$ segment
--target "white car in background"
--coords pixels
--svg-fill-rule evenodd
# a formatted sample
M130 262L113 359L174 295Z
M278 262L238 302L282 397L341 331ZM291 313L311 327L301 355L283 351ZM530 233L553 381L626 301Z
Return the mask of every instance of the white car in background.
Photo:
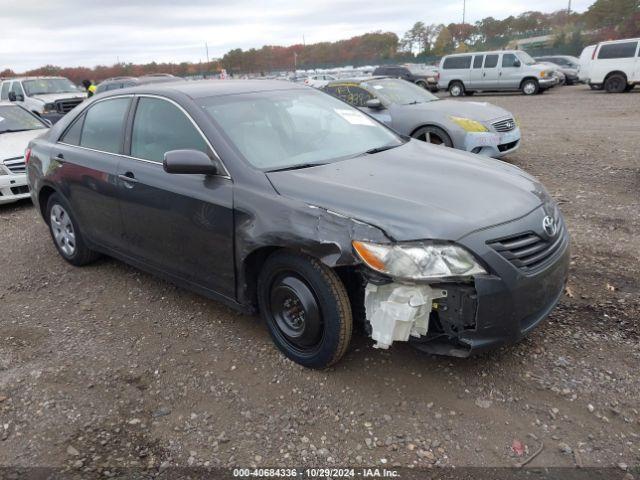
M48 129L48 124L40 118L20 106L13 103L0 101L0 204L10 203L30 196L26 174L25 151L29 142Z
M602 88L609 93L620 93L632 90L636 84L640 84L640 38L633 38L620 40L600 42L594 49L589 63L587 84Z
M304 80L305 85L311 86L315 88L321 88L327 85L331 81L336 80L336 77L329 75L323 74L314 75L309 77Z

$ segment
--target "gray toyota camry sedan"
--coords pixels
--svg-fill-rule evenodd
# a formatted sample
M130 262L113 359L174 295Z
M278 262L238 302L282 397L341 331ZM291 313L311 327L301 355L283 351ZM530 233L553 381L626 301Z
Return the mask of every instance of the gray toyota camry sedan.
M50 230L52 240L62 258L74 265L82 266L106 254L241 310L261 315L276 345L287 357L307 367L322 368L337 362L348 349L354 323L360 323L377 348L388 348L395 342L408 342L425 351L462 357L521 339L548 315L560 298L567 275L569 240L561 213L543 186L526 172L505 163L403 137L357 109L314 89L276 81L206 81L142 86L97 96L73 110L43 136L31 141L25 156L32 199Z
M486 102L477 102L453 100L443 100L410 82L400 79L381 77L367 77L360 79L340 80L331 82L323 88L324 91L358 108L400 133L429 143L438 144L495 158L500 158L520 148L521 134L515 118L509 111Z

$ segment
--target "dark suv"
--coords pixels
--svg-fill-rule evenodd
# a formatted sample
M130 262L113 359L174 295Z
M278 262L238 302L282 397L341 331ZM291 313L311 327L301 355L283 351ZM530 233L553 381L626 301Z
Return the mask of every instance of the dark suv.
M438 88L437 84L438 76L437 69L434 68L430 70L424 68L395 65L386 65L384 66L379 66L373 71L372 76L384 76L403 79L429 90L432 92L437 92Z

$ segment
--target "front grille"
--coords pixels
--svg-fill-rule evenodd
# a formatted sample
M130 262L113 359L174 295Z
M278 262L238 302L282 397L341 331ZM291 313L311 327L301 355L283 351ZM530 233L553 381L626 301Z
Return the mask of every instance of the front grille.
M60 113L66 114L82 102L84 100L81 98L73 98L75 99L70 99L58 100L55 102L56 110Z
M514 130L516 127L516 121L512 118L509 118L501 120L492 123L493 128L498 132L508 132Z
M17 195L29 193L29 187L26 185L22 186L14 187L10 187L11 191L14 195Z
M9 169L10 172L14 174L25 173L26 169L26 165L23 157L16 157L14 158L8 159L3 162L5 166Z
M565 241L566 235L564 224L560 223L557 234L552 238L546 239L533 232L527 232L487 242L490 247L491 247L512 264L521 270L527 272L534 271L544 265L561 247Z
M518 143L517 139L516 141L511 142L503 144L499 144L498 147L499 151L502 152L515 148Z

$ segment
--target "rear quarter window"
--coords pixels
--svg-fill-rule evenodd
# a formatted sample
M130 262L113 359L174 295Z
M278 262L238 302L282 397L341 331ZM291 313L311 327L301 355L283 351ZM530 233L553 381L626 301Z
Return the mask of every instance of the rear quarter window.
M631 58L635 56L637 46L639 42L623 42L625 43L606 44L601 46L598 53L598 59L608 59L627 58Z
M444 60L443 65L443 69L468 69L471 65L471 61L472 57L470 56L464 56L448 57Z

